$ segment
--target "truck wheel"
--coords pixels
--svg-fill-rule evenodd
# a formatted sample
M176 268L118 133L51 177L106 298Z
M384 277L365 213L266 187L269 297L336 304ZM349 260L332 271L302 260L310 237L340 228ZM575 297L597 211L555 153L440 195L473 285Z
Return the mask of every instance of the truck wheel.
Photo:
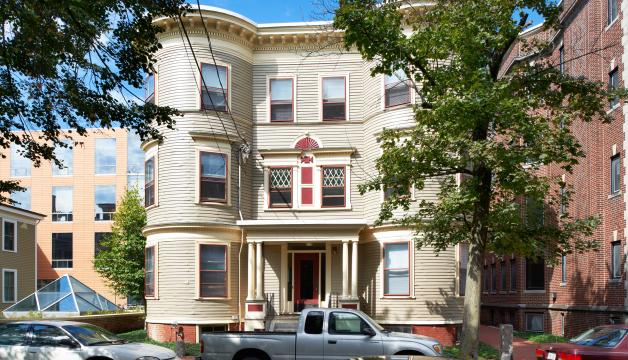
M243 360L262 360L262 359L255 356L247 356L247 357L240 359Z

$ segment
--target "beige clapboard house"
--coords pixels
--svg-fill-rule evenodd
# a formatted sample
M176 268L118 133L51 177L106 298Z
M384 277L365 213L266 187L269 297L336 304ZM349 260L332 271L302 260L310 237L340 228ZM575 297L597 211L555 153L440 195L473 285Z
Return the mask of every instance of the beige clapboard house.
M329 30L329 23L258 24L238 14L213 7L202 7L203 21L198 11L192 11L179 22L170 18L155 21L164 28L155 74L148 78L147 100L180 109L183 114L172 131L165 129L163 142L146 142L146 204L148 211L146 266L147 328L150 336L161 340L172 339L175 322L184 332L186 341L196 341L202 332L230 329L262 329L272 320L296 314L303 308L315 306L360 308L384 325L402 331L432 335L451 344L462 319L461 273L459 249L452 248L436 256L431 249L415 250L410 230L391 226L373 227L385 193L370 192L360 196L358 185L376 175L375 162L381 152L377 138L384 128L405 128L413 126L414 93L404 76L370 76L371 65L356 52L344 51L336 44L342 35ZM437 182L420 191L410 191L416 202L436 197ZM242 149L245 143L251 149L248 157ZM213 55L210 51L207 34L211 40Z
M1 237L0 254L0 281L2 288L0 292L0 310L4 310L35 291L37 278L37 254L36 231L37 224L46 216L41 214L8 205L0 204L0 233Z

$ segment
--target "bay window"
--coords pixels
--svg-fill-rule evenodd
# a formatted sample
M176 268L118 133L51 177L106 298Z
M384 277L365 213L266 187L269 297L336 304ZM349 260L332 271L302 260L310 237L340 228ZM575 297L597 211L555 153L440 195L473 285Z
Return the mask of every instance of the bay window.
M199 250L200 257L199 262L199 296L202 298L227 297L228 293L227 288L227 246L223 245L215 245L201 244Z
M149 158L151 159L146 160L145 165L145 175L144 180L145 178L144 191L144 199L145 207L149 207L155 204L155 161L154 157Z
M145 284L144 293L145 297L154 297L155 295L155 246L145 248Z
M294 91L294 80L290 78L285 79L270 79L269 89L270 87L270 122L290 122L294 120L294 97L293 99Z
M227 174L228 170L227 159L227 155L221 153L205 152L200 152L200 202L227 202Z
M270 168L269 173L269 206L272 208L276 208L281 207L288 208L292 207L292 168L288 167L282 167L280 168Z
M401 243L390 243L384 244L383 264L384 292L384 296L410 296L410 242L403 242Z
M228 95L228 68L224 66L209 64L201 64L202 69L201 80L201 109L221 111L227 111Z
M346 203L345 194L345 167L324 166L322 169L322 181L321 185L322 201L322 207L345 207Z
M384 82L384 89L385 107L392 107L410 103L411 99L410 93L411 89L408 78L403 70L397 70L391 75L385 75Z
M322 79L322 120L327 121L346 120L346 77L328 77Z

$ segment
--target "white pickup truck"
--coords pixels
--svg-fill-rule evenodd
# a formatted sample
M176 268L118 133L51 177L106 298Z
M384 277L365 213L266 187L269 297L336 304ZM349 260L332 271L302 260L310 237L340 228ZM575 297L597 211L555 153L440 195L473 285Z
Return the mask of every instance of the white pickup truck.
M437 340L429 337L387 331L365 314L359 311L348 309L324 309L313 308L303 310L300 316L296 332L239 332L203 334L201 338L201 359L206 360L305 360L349 359L356 357L394 355L417 355L442 356L442 346Z

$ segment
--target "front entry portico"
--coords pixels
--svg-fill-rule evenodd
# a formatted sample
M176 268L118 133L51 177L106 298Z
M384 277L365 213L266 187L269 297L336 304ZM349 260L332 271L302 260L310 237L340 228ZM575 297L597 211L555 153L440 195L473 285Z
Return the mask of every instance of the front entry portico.
M295 253L293 266L294 276L294 286L293 295L295 307L295 312L299 312L306 308L315 307L319 307L320 274L319 269L321 268L320 259L319 253Z

